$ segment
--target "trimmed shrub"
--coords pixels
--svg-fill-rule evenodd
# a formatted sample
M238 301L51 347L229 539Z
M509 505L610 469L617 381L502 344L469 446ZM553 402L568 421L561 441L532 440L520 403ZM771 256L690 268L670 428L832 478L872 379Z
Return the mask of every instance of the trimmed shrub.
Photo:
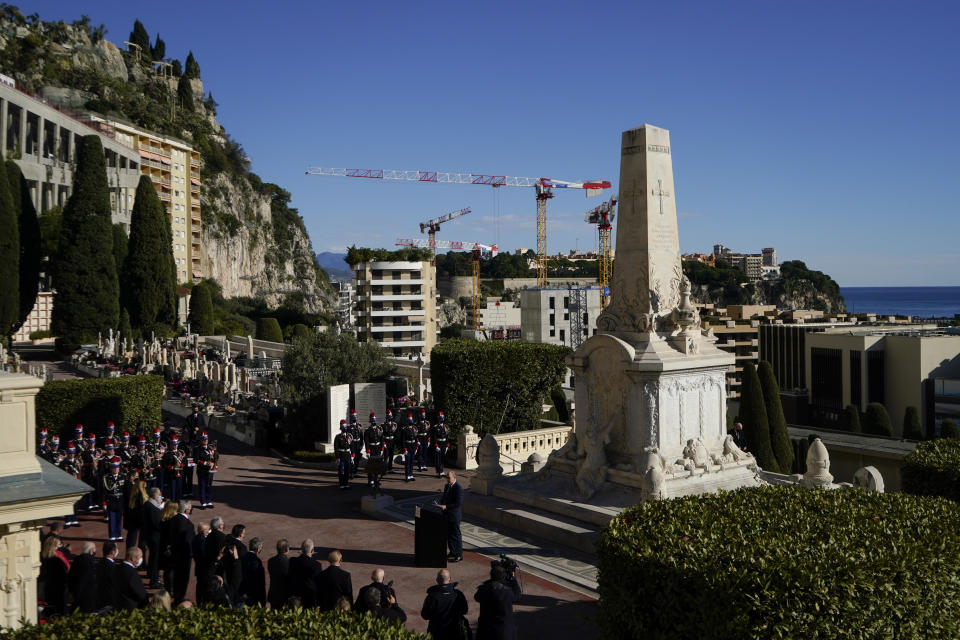
M804 474L806 471L806 458L809 447L811 441L805 438L795 438L791 440L794 452L794 460L791 469L791 473L795 473Z
M292 339L301 338L309 338L313 332L309 327L302 323L298 323L293 326L291 336Z
M841 418L841 423L844 429L852 433L862 433L862 429L859 409L853 405L847 405Z
M193 287L191 293L188 322L190 323L192 332L201 335L213 335L214 331L214 309L212 299L212 295L209 284L205 282L201 282Z
M50 338L52 334L49 330L38 330L30 333L29 338L30 340L34 340Z
M493 341L485 342L457 339L450 339L437 344L431 352L431 378L435 406L445 411L448 424L456 430L467 424L488 433L497 433L540 428L541 409L552 389L561 383L566 367L564 359L571 351L568 347L538 343Z
M909 406L906 408L903 423L902 437L907 439L918 440L923 440L923 432L917 407Z
M306 462L332 462L336 460L335 454L331 453L326 453L315 451L295 451L292 455L293 459Z
M960 440L949 438L941 438L918 443L913 451L906 456L901 467L901 475L903 490L909 494L942 496L960 503Z
M164 385L163 377L154 375L139 375L116 378L95 378L91 379L50 381L45 383L36 397L36 430L46 426L52 434L63 430L66 440L62 439L62 444L73 437L73 427L78 423L84 424L86 430L101 434L109 421L114 422L119 432L125 429L132 431L140 422L151 428L160 424Z
M941 424L941 438L956 439L960 439L960 428L957 423L957 422L951 419L944 419Z
M867 408L864 424L864 432L868 434L892 437L893 433L891 422L886 409L882 403L870 403Z
M11 640L36 640L48 638L69 638L73 640L94 640L121 636L126 640L152 640L156 638L216 638L220 640L244 640L251 638L267 640L364 640L375 638L382 640L426 640L427 636L404 629L402 625L373 616L343 611L321 612L315 609L285 608L276 610L257 607L248 607L242 610L208 607L171 610L147 609L115 612L103 615L76 614L55 619L43 625L24 627L5 636Z
M750 362L746 362L743 368L742 377L742 391L740 411L740 419L744 426L744 432L748 445L748 449L755 457L759 466L764 470L776 473L781 471L771 446L769 424L761 384L755 366Z
M264 317L257 320L256 331L256 339L269 341L283 343L283 333L277 319L275 318Z
M960 505L944 500L899 494L851 490L821 491L792 487L776 486L642 503L628 509L609 524L598 542L601 637L613 638L723 638L728 640L763 638L951 638L960 636L960 555L953 552L960 544Z
M551 390L550 394L552 403L557 415L557 419L562 422L568 422L569 418L569 410L567 406L566 397L561 387L557 386Z
M769 424L771 447L781 472L788 473L793 466L794 455L780 397L779 386L771 365L766 361L761 361L758 368L758 373L764 398L764 402Z

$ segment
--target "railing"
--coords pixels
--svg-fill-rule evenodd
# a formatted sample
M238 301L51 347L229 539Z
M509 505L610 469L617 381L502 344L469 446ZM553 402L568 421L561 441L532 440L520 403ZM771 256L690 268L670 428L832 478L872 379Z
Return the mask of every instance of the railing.
M495 434L500 450L500 459L505 473L519 472L522 464L526 462L530 455L537 453L545 460L551 452L564 446L568 441L573 430L572 426L560 423L547 423L553 425L546 428L526 431ZM474 470L477 466L474 457L480 439L471 426L460 432L458 439L458 467ZM508 465L513 467L512 471L508 469Z

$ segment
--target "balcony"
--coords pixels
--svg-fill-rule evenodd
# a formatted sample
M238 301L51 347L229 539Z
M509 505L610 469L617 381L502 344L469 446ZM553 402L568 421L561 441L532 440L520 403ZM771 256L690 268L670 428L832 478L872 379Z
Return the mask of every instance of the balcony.
M411 324L409 325L377 325L366 327L372 332L390 332L399 331L403 332L410 331L421 331L425 330L425 324Z
M369 315L376 317L383 317L412 316L424 316L426 312L422 309L410 309L394 310L372 310Z
M368 299L375 302L378 301L384 302L403 301L423 301L423 294L399 294L395 295L389 294L381 294L379 295L363 296L359 296L359 299L364 300Z
M398 280L394 279L375 279L363 283L365 284L386 286L409 285L418 285L422 286L424 284L424 280L420 279L402 279Z
M379 342L380 346L386 348L409 348L418 347L420 348L425 347L426 343L422 339L417 341L401 341Z

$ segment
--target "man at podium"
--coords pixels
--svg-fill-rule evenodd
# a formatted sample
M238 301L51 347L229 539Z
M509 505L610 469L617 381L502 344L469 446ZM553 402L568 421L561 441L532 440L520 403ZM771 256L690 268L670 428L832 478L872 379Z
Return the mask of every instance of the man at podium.
M447 557L450 562L458 562L462 560L462 540L460 527L462 515L463 487L457 483L456 474L448 469L445 474L446 482L439 505L445 516L447 528L447 542L449 553Z

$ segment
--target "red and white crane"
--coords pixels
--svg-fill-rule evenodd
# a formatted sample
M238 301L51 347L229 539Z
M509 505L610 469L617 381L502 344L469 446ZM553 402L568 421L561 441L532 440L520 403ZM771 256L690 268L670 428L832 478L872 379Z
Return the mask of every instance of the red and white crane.
M451 241L435 241L435 248L447 249L459 251L473 251L472 268L472 296L474 329L479 331L480 282L479 282L481 257L487 254L491 257L495 257L498 253L498 245L489 245L473 242ZM429 245L423 240L398 238L395 244L399 246L412 247L424 247Z
M596 224L598 229L598 281L601 291L601 304L604 309L609 301L609 287L612 276L612 223L616 214L615 210L617 202L616 196L605 202L585 214L585 221L590 224Z
M419 224L421 233L428 232L429 236L429 241L428 245L433 254L434 263L435 263L437 246L436 241L436 233L439 229L441 224L462 216L471 213L471 208L467 207L457 211L451 212L439 217L438 217Z
M594 180L578 182L544 178L534 178L487 174L447 172L418 170L358 169L315 167L309 167L305 173L309 175L319 175L409 181L414 182L472 184L499 187L505 186L535 188L537 204L537 279L539 288L545 288L547 284L547 200L553 197L553 189L585 189L587 197L598 195L604 190L611 187L611 182L604 180Z

